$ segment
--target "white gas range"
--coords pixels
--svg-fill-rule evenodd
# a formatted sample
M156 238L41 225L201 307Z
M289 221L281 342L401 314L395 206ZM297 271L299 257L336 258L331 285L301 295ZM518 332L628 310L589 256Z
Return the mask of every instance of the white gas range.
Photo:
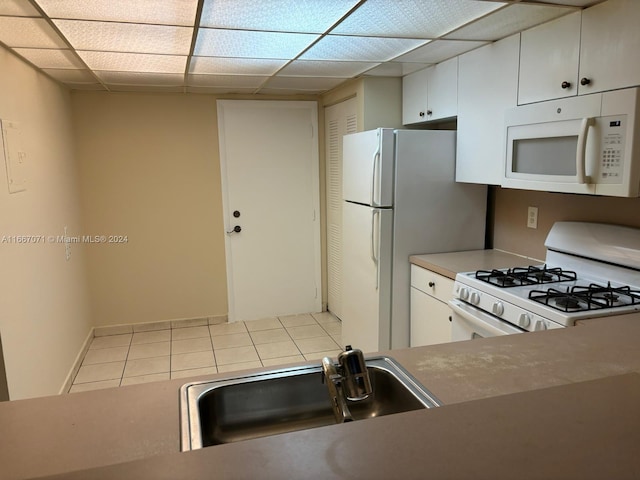
M454 284L454 298L450 303L452 310L452 337L454 341L482 337L520 333L573 326L577 320L635 313L640 321L640 229L611 225L577 222L557 222L552 228L546 240L547 254L544 264L530 267L459 273Z

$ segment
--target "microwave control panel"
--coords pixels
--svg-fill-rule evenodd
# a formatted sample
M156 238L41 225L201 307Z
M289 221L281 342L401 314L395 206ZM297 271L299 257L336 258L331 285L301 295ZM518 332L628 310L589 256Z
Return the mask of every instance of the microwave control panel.
M601 134L601 155L599 163L598 183L612 184L621 183L623 175L625 139L626 135L626 115L604 117L598 118Z

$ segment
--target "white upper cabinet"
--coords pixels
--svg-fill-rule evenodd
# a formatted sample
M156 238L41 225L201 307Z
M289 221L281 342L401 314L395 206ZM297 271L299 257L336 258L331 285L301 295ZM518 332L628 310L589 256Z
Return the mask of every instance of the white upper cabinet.
M580 85L578 89L578 94L584 94L624 88L640 85L640 63L638 59L640 55L640 0L610 0L597 5L583 11L582 20L582 32L580 56Z
M505 110L516 106L518 87L518 71L520 35L516 34L460 56L459 61L458 106L456 168L456 181L462 182L499 185L502 180L505 155L505 137L504 118Z
M523 104L625 88L640 85L640 62L635 61L640 50L640 0L610 0L606 2L522 32L521 37L520 72L518 95L518 104Z
M408 75L403 78L403 124L406 125L455 117L457 113L457 100L458 56L444 62Z
M518 104L524 104L567 97L576 95L578 91L578 74L580 51L581 12L579 11L522 32L520 58L520 72L518 90Z

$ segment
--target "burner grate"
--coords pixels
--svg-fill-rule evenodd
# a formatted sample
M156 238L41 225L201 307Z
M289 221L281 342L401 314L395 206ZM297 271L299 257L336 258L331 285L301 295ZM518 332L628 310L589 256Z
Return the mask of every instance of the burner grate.
M594 310L606 308L611 308L622 307L632 305L640 305L640 290L634 290L627 286L619 287L612 287L610 283L606 286L591 284L588 286L575 286L562 291L554 288L550 288L546 290L534 290L529 293L529 299L564 312L573 312Z
M504 270L480 270L475 273L475 277L479 280L503 288L522 286L526 286L549 283L553 283L576 280L577 276L576 272L563 270L559 267L549 268L545 265L542 267L531 266L527 267L517 267Z

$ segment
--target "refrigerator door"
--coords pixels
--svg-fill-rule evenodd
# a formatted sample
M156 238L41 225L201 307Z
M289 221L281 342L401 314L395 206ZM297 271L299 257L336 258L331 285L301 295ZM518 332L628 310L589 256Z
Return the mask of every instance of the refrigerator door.
M374 130L345 135L343 141L343 200L376 207L391 207L393 200L394 144L394 130L381 128Z
M343 263L344 269L342 331L342 340L344 345L350 345L365 352L373 352L390 348L391 276L393 210L382 209L345 202L343 206Z

